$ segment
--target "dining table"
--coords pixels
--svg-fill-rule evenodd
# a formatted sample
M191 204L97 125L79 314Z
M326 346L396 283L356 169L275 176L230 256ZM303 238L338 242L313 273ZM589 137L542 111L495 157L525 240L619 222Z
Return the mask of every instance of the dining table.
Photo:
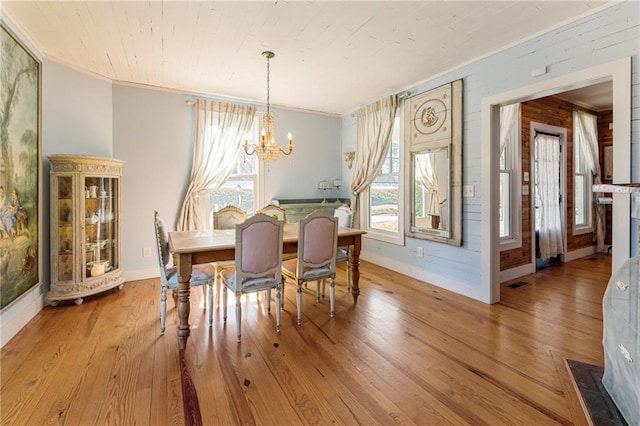
M178 306L177 310L179 321L177 330L178 340L180 350L185 350L190 331L190 326L188 321L190 312L190 282L192 266L198 264L232 260L235 260L235 229L222 229L197 230L169 232L169 241L170 249L177 263L178 281ZM361 238L365 231L353 228L339 227L337 246L350 246L350 257L352 280L352 287L351 292L355 304L360 293L359 284L359 259L361 248ZM297 253L299 234L299 223L285 223L283 234L283 254Z

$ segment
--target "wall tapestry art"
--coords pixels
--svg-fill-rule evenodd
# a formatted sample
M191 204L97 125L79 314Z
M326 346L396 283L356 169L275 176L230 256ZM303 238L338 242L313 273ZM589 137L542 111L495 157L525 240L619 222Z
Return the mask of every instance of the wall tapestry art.
M0 310L6 307L39 282L39 192L40 136L40 63L4 25L0 25L0 289Z

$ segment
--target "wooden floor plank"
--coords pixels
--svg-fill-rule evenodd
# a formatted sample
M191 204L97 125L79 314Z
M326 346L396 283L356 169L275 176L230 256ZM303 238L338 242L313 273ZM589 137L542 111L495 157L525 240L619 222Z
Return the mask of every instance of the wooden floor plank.
M361 265L361 293L356 306L345 288L345 269L340 267L336 288L336 317L330 318L328 298L316 303L314 284L303 292L303 326L296 325L295 285L287 285L281 333L275 332L275 312L268 313L265 296L243 298L242 341L237 344L233 297L229 298L229 320L223 324L220 291L216 289L212 327L208 323L202 292L192 291L191 333L183 359L196 388L203 424L525 424L586 424L563 368L564 357L602 365L602 299L610 273L611 257L598 255L570 262L562 267L553 266L518 280L528 284L517 289L501 286L501 303L487 305L366 262ZM1 350L0 408L2 424L183 424L184 412L176 329L177 313L173 299L168 299L166 335L159 335L159 280L152 279L126 283L124 289L85 299L84 304L45 308Z

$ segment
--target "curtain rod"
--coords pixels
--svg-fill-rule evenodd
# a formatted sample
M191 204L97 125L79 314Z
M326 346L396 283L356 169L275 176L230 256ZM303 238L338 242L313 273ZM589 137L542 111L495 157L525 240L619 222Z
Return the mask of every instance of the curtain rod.
M555 137L559 138L562 136L559 134L557 134L543 131L535 130L536 135L538 134Z

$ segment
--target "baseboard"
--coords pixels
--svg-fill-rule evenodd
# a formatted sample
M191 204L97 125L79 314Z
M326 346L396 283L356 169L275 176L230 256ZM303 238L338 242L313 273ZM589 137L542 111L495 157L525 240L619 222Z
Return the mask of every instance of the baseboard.
M529 274L535 273L536 269L535 264L531 263L528 264L509 269L500 271L500 284Z
M596 253L596 246L589 246L576 250L568 252L562 257L562 262L566 263L580 258L592 255Z
M0 314L0 348L8 342L37 314L44 308L44 298L41 292L41 284L37 284L9 306L4 308Z
M159 272L158 268L151 268L147 269L128 271L125 270L123 274L126 282L130 281L134 281L153 278L159 278Z

